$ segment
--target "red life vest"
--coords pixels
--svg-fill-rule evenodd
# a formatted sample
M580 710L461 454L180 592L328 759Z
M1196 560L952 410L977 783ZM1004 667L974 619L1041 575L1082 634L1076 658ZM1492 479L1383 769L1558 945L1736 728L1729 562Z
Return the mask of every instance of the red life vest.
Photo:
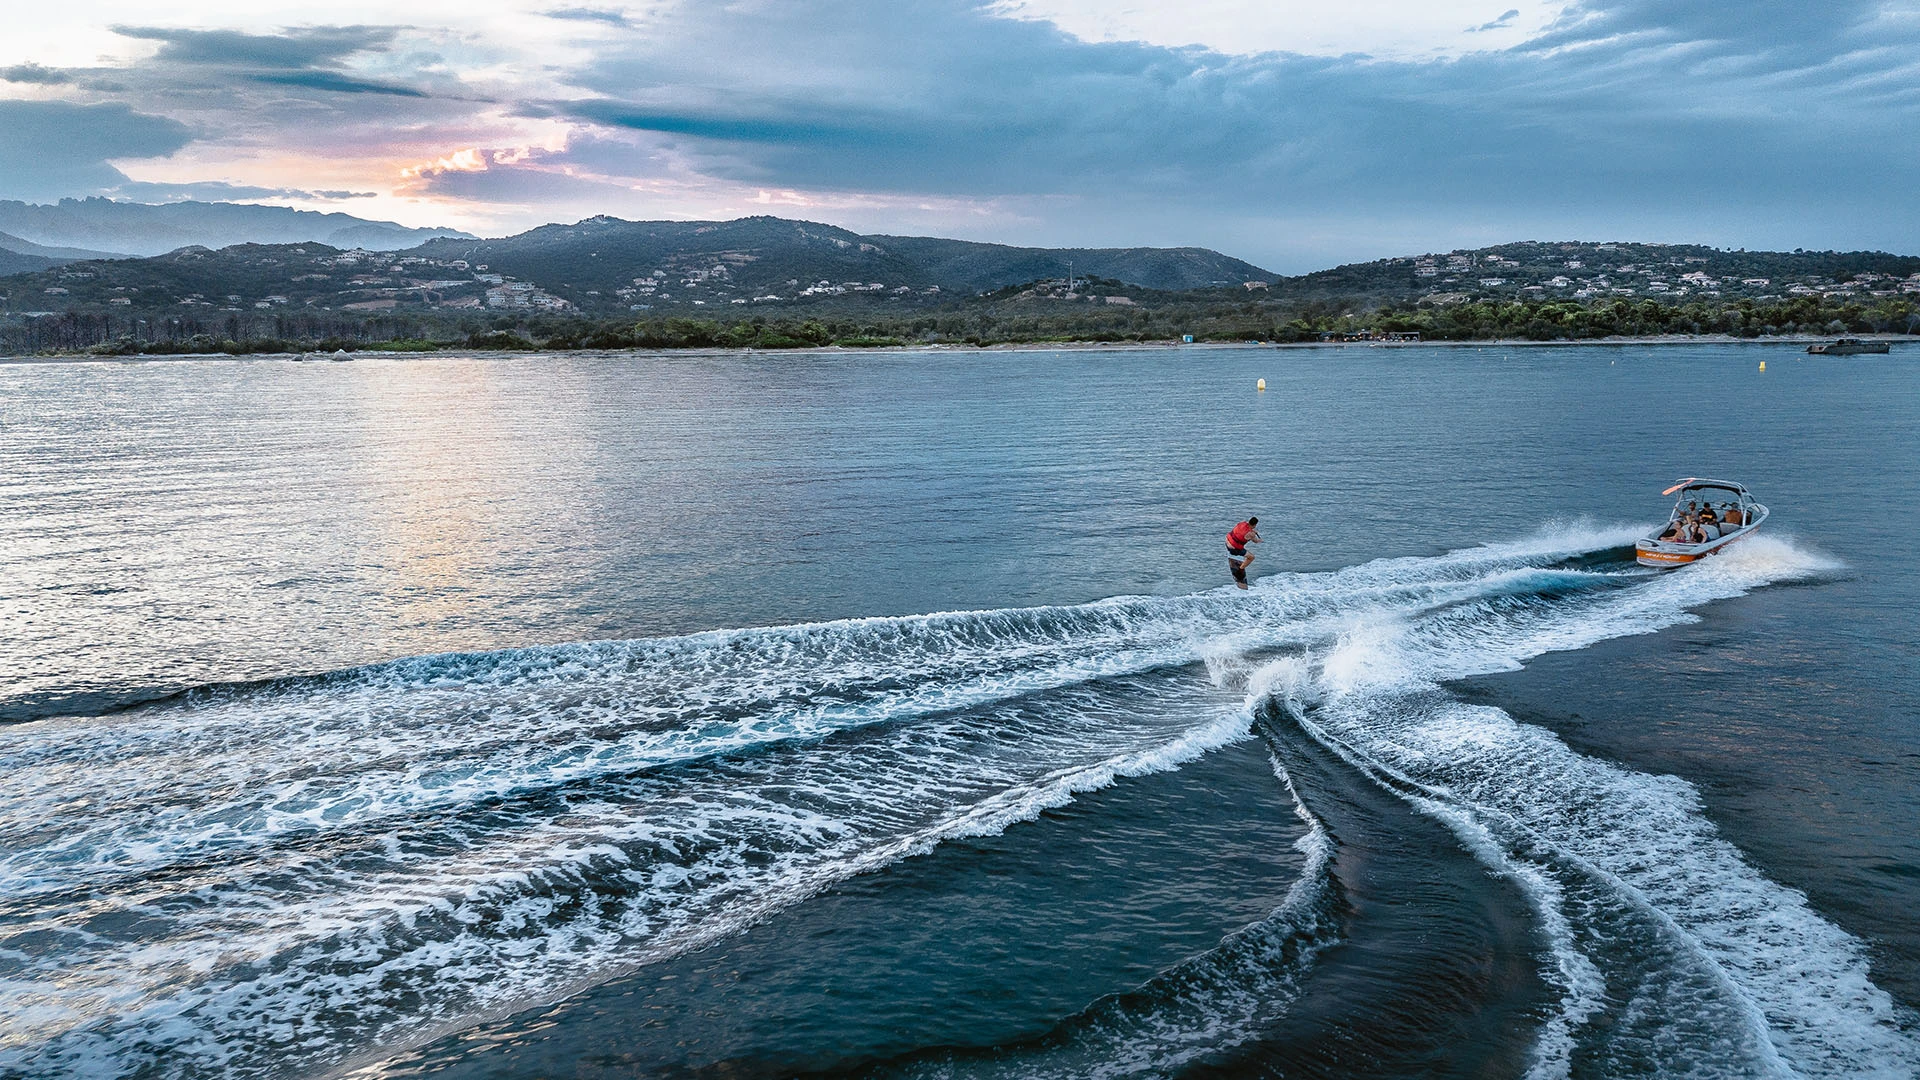
M1227 534L1226 541L1228 546L1235 548L1244 548L1248 538L1255 530L1254 526L1242 520Z

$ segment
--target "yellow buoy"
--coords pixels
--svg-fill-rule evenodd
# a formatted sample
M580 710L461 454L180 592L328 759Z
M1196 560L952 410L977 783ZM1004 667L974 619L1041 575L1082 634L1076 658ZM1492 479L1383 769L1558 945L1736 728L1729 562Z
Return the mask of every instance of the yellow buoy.
M1766 371L1766 363L1764 360L1759 362L1759 371Z
M1267 387L1265 379L1263 377L1257 381L1257 391L1265 391Z

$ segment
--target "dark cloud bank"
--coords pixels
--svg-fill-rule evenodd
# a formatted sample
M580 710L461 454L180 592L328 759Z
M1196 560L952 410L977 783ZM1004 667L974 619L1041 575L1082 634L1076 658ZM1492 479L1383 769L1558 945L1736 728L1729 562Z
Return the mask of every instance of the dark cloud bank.
M1418 62L1081 42L1044 23L993 18L970 0L856 1L827 5L745 0L644 17L590 7L547 11L593 35L595 61L567 74L578 96L520 104L523 114L567 117L582 130L567 152L532 154L480 173L425 173L419 190L506 202L594 198L622 179L657 175L670 166L738 184L893 196L1012 200L1046 208L1032 241L1206 243L1292 270L1356 255L1530 236L1691 240L1742 246L1860 246L1920 251L1920 213L1910 189L1920 162L1920 5L1844 0L1818 6L1763 0L1738 9L1637 0L1599 0L1574 7L1554 27L1519 48ZM347 67L353 55L393 49L393 27L313 27L275 35L127 27L121 33L162 43L137 74L151 85L211 79L318 102L365 101L401 121L452 105L410 80L371 80ZM72 194L122 185L109 160L167 155L187 141L185 125L128 106L0 101L0 174L12 195ZM58 88L63 73L20 67L4 77ZM287 109L288 139L319 122Z
M583 122L674 139L716 176L792 187L960 195L1075 195L1106 207L1150 215L1402 220L1473 217L1616 235L1689 227L1727 238L1763 234L1920 248L1920 220L1909 192L1920 150L1899 135L1920 121L1920 18L1888 19L1885 4L1852 0L1817 6L1766 1L1741 8L1629 1L1579 6L1546 34L1519 48L1426 63L1271 54L1243 57L1130 43L1086 44L1042 24L985 18L972 5L871 3L837 6L835 18L781 4L692 8L612 49L576 78L595 98L555 105ZM720 54L730 57L725 80L703 71Z

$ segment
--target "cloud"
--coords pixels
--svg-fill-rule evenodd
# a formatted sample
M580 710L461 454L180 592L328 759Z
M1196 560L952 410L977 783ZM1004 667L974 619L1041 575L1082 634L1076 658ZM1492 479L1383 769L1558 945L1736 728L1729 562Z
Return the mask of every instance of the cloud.
M1486 18L1486 0L1342 0L1338 4L1317 0L1266 0L1254 5L1242 0L1182 0L1177 4L1117 4L1109 0L994 0L988 10L1007 17L1048 22L1085 42L1132 41L1168 46L1200 46L1229 56L1276 52L1307 56L1366 56L1377 59L1435 59L1489 49L1489 35L1473 36L1461 28ZM1500 45L1512 44L1550 25L1573 0L1521 0L1521 10L1497 27Z
M113 32L124 38L158 43L152 53L119 64L63 71L74 100L50 106L62 119L50 121L44 111L1 126L0 141L9 151L0 187L17 196L39 198L103 194L145 200L207 199L308 201L379 196L365 190L371 178L390 181L392 159L417 154L415 140L436 140L447 127L461 128L492 107L460 83L459 64L439 48L447 36L400 27L355 25L303 27L270 33L223 29L117 26ZM25 65L4 72L46 82L45 70ZM363 156L380 162L373 177L352 167Z
M396 32L394 27L347 26L290 28L278 34L253 34L230 30L201 30L119 25L112 30L123 37L160 41L163 45L152 59L164 64L184 64L291 70L319 67L333 68L355 53L386 50L391 44Z
M376 197L375 193L338 190L310 190L286 187L268 187L230 183L223 181L198 181L175 183L124 180L106 193L120 199L150 203L184 201L248 201L271 200L336 201Z
M495 203L589 205L598 198L602 206L630 204L636 183L646 173L660 174L658 169L649 167L647 150L628 140L583 137L564 149L551 150L542 148L467 148L403 171L405 192L416 197L454 198Z
M69 166L74 192L122 189L115 162L145 180L229 182L258 191L383 190L383 212L443 215L448 205L529 224L565 213L682 216L741 206L763 188L883 230L938 218L980 239L1074 243L1210 243L1278 268L1487 240L1593 236L1818 247L1920 248L1920 212L1909 192L1920 148L1896 134L1920 127L1920 23L1907 0L1753 0L1740 13L1664 0L1520 0L1497 18L1477 0L1423 6L1418 35L1367 56L1344 51L1354 34L1285 52L1287 21L1322 17L1308 0L1277 2L1260 35L1213 34L1208 46L1182 44L1186 20L1142 14L1152 34L1104 36L1065 29L1114 7L1089 0L757 0L584 3L588 5L453 15L432 26L433 8L406 11L415 25L264 28L265 13L246 29L120 27L129 39L156 43L150 55L99 68L36 69L72 78L65 95L168 119L176 147L189 130L199 139L159 167L122 152ZM1353 0L1373 26L1392 14L1387 0ZM1215 26L1236 8L1225 0L1194 0ZM1847 161L1844 179L1809 162ZM395 162L430 162L396 176Z
M46 67L34 62L28 62L0 69L0 80L24 84L55 85L65 84L72 81L72 76L66 72Z
M766 108L734 111L660 108L601 99L553 106L570 115L602 126L649 132L689 135L708 140L763 145L787 145L823 150L882 144L908 151L916 125L901 122L902 118L878 110L844 109L825 115L802 109Z
M47 199L102 190L125 182L127 178L108 162L115 160L164 157L188 144L191 134L185 125L167 118L139 113L124 104L85 105L64 101L0 100L0 195L25 200Z
M299 71L294 72L251 75L252 79L259 83L319 90L338 93L366 93L405 97L424 98L430 95L422 91L408 87L357 79L327 71Z
M113 32L127 39L157 43L157 49L120 64L76 71L76 95L136 105L142 112L165 115L191 129L196 141L164 165L126 166L135 179L161 184L138 197L178 198L171 184L229 184L227 197L309 199L314 187L357 193L393 182L393 161L414 158L445 141L534 126L501 115L507 110L462 80L465 73L499 62L499 54L463 35L436 28L353 25L300 27L274 32L256 30L119 26ZM82 186L63 195L136 192L118 172L96 171L71 178Z
M1920 245L1920 219L1906 190L1920 152L1873 135L1920 123L1920 52L1915 30L1863 32L1879 8L1872 0L1843 0L1813 13L1779 0L1761 0L1767 27L1649 0L1589 3L1570 10L1550 34L1514 48L1433 61L1222 53L1121 41L1085 42L1042 22L999 18L972 3L859 0L825 9L764 1L682 7L602 51L571 79L590 96L541 104L589 126L651 134L695 171L727 181L805 190L977 198L1067 196L1098 203L1119 221L1145 207L1182 207L1194 220L1309 213L1352 220L1379 214L1457 222L1464 215L1590 229L1603 220L1613 236L1717 219L1715 229L1814 205L1828 224L1867 212L1910 246ZM1838 158L1856 162L1843 189L1804 162ZM1874 144L1874 160L1863 170L1853 146Z
M1516 9L1510 9L1491 21L1469 28L1467 32L1472 33L1483 33L1503 29L1512 25L1520 17L1520 11Z
M441 172L424 174L406 188L410 194L542 207L590 205L597 201L602 208L617 207L632 200L632 188L602 179L570 174L562 170L509 165L472 172Z
M549 19L596 22L623 28L633 25L622 11L579 7L573 7L546 11L542 13Z
M276 34L254 34L228 30L199 30L116 25L114 31L121 36L162 42L157 54L136 66L151 78L162 73L184 70L187 84L204 83L210 71L258 84L344 94L367 94L419 98L430 96L423 90L389 81L362 77L347 70L347 60L358 55L389 52L395 43L396 27L334 26L291 28Z

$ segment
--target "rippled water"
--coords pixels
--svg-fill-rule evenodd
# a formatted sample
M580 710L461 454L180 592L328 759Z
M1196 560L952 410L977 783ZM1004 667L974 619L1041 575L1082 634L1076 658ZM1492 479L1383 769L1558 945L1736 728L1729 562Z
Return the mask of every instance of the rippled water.
M1752 346L564 358L0 364L0 717L0 993L0 1075L793 1075L1916 1075L1920 946L1905 915L1920 896L1915 580L1914 375L1895 358L1801 360ZM1627 546L1674 475L1740 478L1775 510L1766 532L1710 564L1658 575L1633 566ZM1225 589L1218 533L1249 511L1264 522L1253 591Z

